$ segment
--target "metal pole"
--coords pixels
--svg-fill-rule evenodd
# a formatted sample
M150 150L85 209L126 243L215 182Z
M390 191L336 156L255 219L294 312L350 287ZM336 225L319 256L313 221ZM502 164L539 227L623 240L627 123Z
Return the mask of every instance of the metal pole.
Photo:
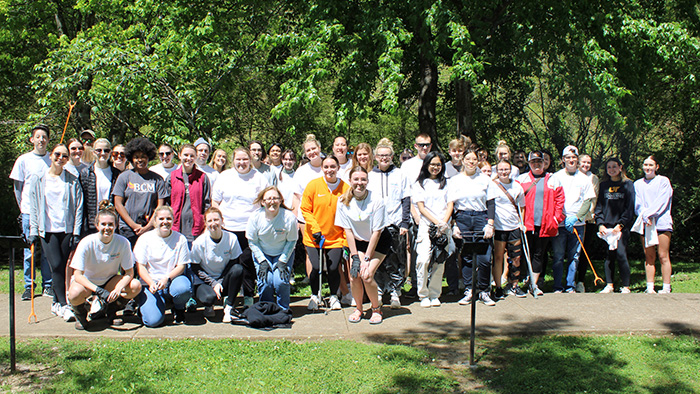
M477 297L476 299L477 290L476 286L477 282L477 251L475 247L472 254L472 283L471 318L470 346L470 366L472 367L476 366L474 357L475 347L475 329L476 307Z
M9 300L10 328L9 326L10 334L10 373L16 373L16 362L15 331L15 288L14 267L15 249L13 246L10 253L9 272Z

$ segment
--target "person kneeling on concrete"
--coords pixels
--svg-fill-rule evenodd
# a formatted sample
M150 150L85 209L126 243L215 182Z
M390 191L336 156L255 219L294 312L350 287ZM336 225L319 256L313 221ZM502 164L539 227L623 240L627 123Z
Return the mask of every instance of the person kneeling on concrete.
M134 256L137 263L138 273L142 283L143 289L136 299L143 324L148 327L157 327L163 323L166 306L166 302L172 302L175 324L184 323L185 317L185 306L192 294L190 281L184 274L186 264L190 263L190 255L187 243L186 237L180 233L172 230L173 218L173 210L168 206L160 206L155 211L155 229L145 233L138 239L134 248Z
M87 236L79 242L70 266L74 269L74 279L70 286L68 293L68 298L76 317L75 328L81 330L89 324L88 317L89 306L86 302L89 297L93 296L93 304L98 305L100 309L106 309L109 318L113 320L113 324L118 324L114 317L119 304L125 304L125 300L134 299L141 291L141 283L133 277L133 267L134 263L129 242L124 236L114 234L115 229L118 222L116 213L110 203L104 199L100 205L100 209L95 218L95 224L98 232ZM123 274L118 274L121 268Z

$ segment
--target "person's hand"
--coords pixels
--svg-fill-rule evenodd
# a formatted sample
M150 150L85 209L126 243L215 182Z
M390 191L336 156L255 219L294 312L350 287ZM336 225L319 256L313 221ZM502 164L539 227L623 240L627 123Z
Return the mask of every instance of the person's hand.
M274 269L278 270L280 278L284 283L288 283L290 279L290 271L287 266L286 262L284 262L280 260L279 259L275 265Z
M601 225L600 225L598 229L598 235L602 237L604 237L606 235L607 229L605 226Z
M109 302L110 292L105 289L101 287L97 286L94 292L95 295L105 302Z
M370 279L370 261L369 257L365 256L364 257L361 261L360 275L363 280L367 280Z
M360 258L358 254L355 254L351 256L351 264L350 273L351 277L356 278L359 276L360 271L361 267L361 263Z
M26 237L26 240L27 244L31 245L35 244L38 240L38 237L35 235L30 235Z
M217 283L213 286L213 289L217 297L217 299L221 299L221 295L223 290L223 286L221 284Z
M453 238L458 239L462 239L461 231L460 231L458 226L455 224L453 227L452 234Z
M619 234L622 230L622 228L619 224L617 225L613 228L613 233L617 234L618 232Z
M488 224L488 223L484 226L483 230L484 234L484 239L489 239L493 237L494 233L494 227L492 224Z
M259 264L258 269L258 280L262 283L266 283L267 281L267 277L270 270L270 265L268 261L264 260Z
M571 215L566 217L565 222L565 229L571 233L573 233L574 227L577 222L578 222L578 218L574 215Z
M135 234L135 235L139 236L146 232L146 231L145 227L137 223L132 229Z
M519 226L519 228L522 233L526 233L527 229L524 223L520 223Z
M111 292L110 292L109 296L107 300L109 303L113 302L118 299L117 298L121 296L121 291L122 293L123 288L114 287L116 288Z
M449 227L448 224L442 221L440 221L437 225L438 229L442 234L446 234L447 231Z
M400 228L399 233L401 236L405 236L408 232L408 229L406 228Z

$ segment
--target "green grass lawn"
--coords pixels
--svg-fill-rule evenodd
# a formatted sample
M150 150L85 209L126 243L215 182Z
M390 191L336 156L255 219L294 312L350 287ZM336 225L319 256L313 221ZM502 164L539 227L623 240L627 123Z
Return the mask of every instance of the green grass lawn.
M9 355L6 340L0 346L0 362L4 371L0 376L0 390L48 393L88 392L93 393L191 393L214 392L283 393L449 393L470 391L486 393L700 393L700 343L692 337L607 336L544 336L495 339L477 343L478 369L467 368L468 340L415 342L402 345L369 344L345 341L304 342L274 341L257 342L237 340L107 340L83 341L34 339L17 343L21 373L12 377L6 373Z

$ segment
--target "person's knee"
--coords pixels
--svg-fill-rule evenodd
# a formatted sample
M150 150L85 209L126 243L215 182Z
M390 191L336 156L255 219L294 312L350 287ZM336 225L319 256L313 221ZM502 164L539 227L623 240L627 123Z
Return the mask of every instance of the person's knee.
M142 322L146 327L153 328L157 327L162 325L164 321L164 313L157 311L145 311L141 310L141 316Z
M83 286L76 282L72 282L68 292L68 300L71 304L76 305L82 304L86 301L87 297L89 297L91 292L89 291Z

